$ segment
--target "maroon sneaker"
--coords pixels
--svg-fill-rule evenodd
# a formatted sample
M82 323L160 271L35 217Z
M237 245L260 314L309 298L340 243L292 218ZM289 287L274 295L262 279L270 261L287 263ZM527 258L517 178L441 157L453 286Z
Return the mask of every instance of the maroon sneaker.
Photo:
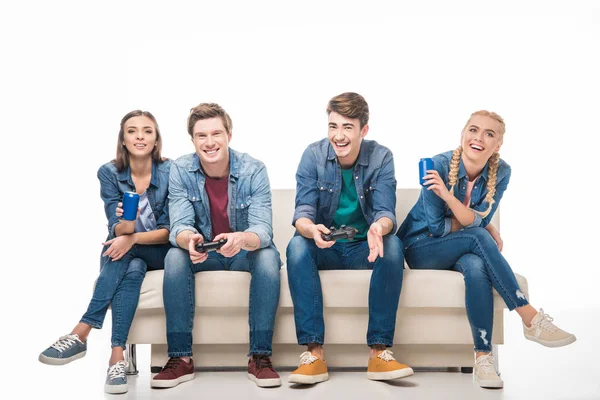
M193 359L187 362L180 358L170 358L167 363L158 374L153 377L151 381L151 387L158 388L169 388L177 386L180 383L192 380L195 376Z
M273 387L281 385L280 377L273 368L270 358L264 355L253 355L248 363L248 378L256 383L257 386L262 387Z

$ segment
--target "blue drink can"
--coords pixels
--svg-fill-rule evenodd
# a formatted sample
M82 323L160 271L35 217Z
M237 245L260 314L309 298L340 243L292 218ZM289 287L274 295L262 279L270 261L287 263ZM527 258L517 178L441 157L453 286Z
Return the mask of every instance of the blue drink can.
M427 170L433 170L434 168L434 164L432 159L430 158L421 158L419 162L419 174L420 184L424 186L424 176L427 175Z
M123 198L123 214L121 218L124 220L133 221L136 219L139 202L139 195L134 192L125 192Z

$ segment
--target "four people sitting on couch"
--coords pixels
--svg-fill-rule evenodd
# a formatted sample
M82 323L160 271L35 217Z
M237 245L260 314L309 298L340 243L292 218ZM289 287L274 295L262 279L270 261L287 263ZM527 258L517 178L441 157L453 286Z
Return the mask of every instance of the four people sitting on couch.
M370 269L369 304L367 379L388 380L412 376L413 369L395 360L392 350L398 304L402 285L404 258L412 269L451 269L463 273L466 287L466 309L473 336L476 358L474 376L481 387L502 387L502 381L494 370L491 343L494 287L511 310L515 309L522 319L525 337L548 347L565 346L575 341L575 336L558 328L547 314L532 307L521 290L510 267L502 255L502 239L490 222L510 179L510 167L498 156L506 125L499 115L485 111L473 112L462 132L458 149L433 157L433 169L427 171L419 200L398 230L396 218L396 183L392 151L376 142L364 139L369 131L369 106L363 97L355 93L344 93L332 98L327 105L328 136L306 148L297 169L295 209L292 222L297 232L286 247L287 269L298 343L306 346L297 369L290 374L289 383L312 384L329 379L324 350L323 298L318 271L325 269ZM106 393L125 393L127 389L123 352L146 269L164 269L163 294L167 328L168 362L151 381L152 387L166 388L193 379L192 338L195 307L195 273L203 271L245 271L251 274L250 284L248 377L260 387L278 386L282 383L270 360L275 317L279 300L281 259L273 242L270 182L263 162L229 147L233 132L231 118L217 103L203 103L190 110L187 127L195 152L171 162L160 157L161 137L154 117L148 112L135 111L122 118L116 159L100 168L101 193L109 222L109 237L105 245L101 270L88 311L71 333L62 337L38 356L42 363L61 365L84 356L91 328L100 328L109 305L113 311L113 343L105 387ZM120 202L126 190L140 193L140 207L135 221L124 221ZM208 246L216 247L216 251L205 251Z

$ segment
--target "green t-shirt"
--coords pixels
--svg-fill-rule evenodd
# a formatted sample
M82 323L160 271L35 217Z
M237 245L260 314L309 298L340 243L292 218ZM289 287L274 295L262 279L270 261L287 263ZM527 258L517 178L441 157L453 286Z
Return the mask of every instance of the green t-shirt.
M357 195L353 174L353 168L350 169L342 169L342 187L338 207L334 215L333 222L333 226L338 228L342 225L350 226L356 228L358 232L353 240L362 240L366 239L369 227L363 215ZM340 242L347 242L349 239L341 239Z

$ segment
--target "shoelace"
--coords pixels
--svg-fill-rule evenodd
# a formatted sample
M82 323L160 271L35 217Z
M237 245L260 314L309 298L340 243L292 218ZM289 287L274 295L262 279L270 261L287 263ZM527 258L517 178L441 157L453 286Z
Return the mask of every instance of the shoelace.
M497 374L496 372L493 364L494 360L493 356L490 352L490 354L486 356L481 356L477 358L476 363L479 368L480 369L485 373L487 374L492 373Z
M110 380L112 380L118 378L124 378L125 376L125 368L129 365L124 361L120 361L115 364L109 367L108 375L109 375Z
M389 350L385 349L387 350L383 350L377 357L383 360L384 361L392 361L396 359L392 356L393 354L393 352Z
M317 360L318 358L313 355L308 351L304 352L300 355L300 365L307 364L311 364Z
M173 370L177 368L183 361L181 358L170 358L167 363L163 368L161 371L161 372L169 370Z
M259 356L254 358L254 360L258 369L268 368L269 369L273 369L272 363L269 357L263 356Z
M541 318L537 321L536 325L537 325L542 329L547 331L551 333L554 333L557 329L557 327L552 323L553 319L552 317L547 314L546 315L541 308L539 312L540 312Z
M77 342L81 342L79 339L78 335L74 334L69 334L67 335L61 336L55 343L50 346L60 352L62 352L73 346Z

